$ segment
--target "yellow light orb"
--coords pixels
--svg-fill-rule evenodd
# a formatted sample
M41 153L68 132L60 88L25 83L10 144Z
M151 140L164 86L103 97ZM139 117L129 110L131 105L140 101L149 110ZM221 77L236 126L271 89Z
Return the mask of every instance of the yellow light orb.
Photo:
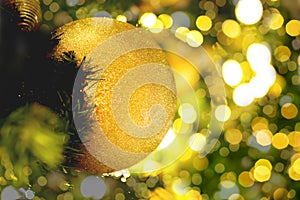
M233 93L233 99L235 103L239 106L245 107L246 106L250 105L254 100L254 96L249 85L250 84L242 84L235 88L235 89Z
M272 142L272 134L269 130L265 129L264 129L262 130L261 130L257 132L254 134L256 138L257 143L263 146L267 146L271 144Z
M256 161L255 166L255 168L259 166L264 166L269 170L271 171L273 167L272 166L272 165L269 160L265 159L258 159L260 160Z
M274 135L272 139L272 145L277 149L283 149L287 147L289 143L289 139L287 135L283 133L278 133Z
M274 200L278 200L287 199L288 191L284 188L277 188L273 194Z
M116 18L116 20L123 22L127 22L127 17L123 15L118 15Z
M173 24L173 20L171 16L167 14L162 14L158 16L158 19L161 20L164 26L164 28L170 28Z
M271 53L267 46L263 44L258 43L254 43L249 46L247 50L247 59L250 64L252 69L255 71L259 71L262 66L266 66L270 64L271 60Z
M293 147L297 148L300 147L300 132L298 131L293 131L289 133L288 136L289 140L289 144Z
M288 119L292 119L295 118L298 114L298 109L295 104L291 103L287 103L283 105L281 109L281 114L284 118Z
M299 158L294 161L292 166L295 172L299 174L300 174L300 159Z
M242 135L241 131L237 129L228 129L225 133L225 139L231 144L239 144L241 141L243 136Z
M194 151L198 151L202 150L206 143L206 136L203 136L205 135L198 133L196 133L191 136L189 142L191 150L192 148Z
M269 23L269 27L273 30L276 30L282 27L283 23L284 23L284 19L282 15L278 12L278 13L276 12L271 14L271 18Z
M299 172L297 173L294 169L293 167L290 167L288 171L288 173L291 179L296 180L294 181L299 181L300 179L300 173Z
M291 20L286 24L286 30L287 34L289 34L291 36L295 37L299 35L300 33L300 21L298 20L293 20L295 19Z
M261 166L263 165L256 167L253 172L255 180L259 182L265 182L269 180L271 176L271 171L265 166Z
M251 187L254 183L254 178L252 174L253 173L247 172L249 171L245 171L241 173L238 178L239 182L242 186L246 188Z
M199 29L199 30L203 31L207 31L211 29L212 25L212 21L208 16L204 15L197 17L196 21L196 25Z
M291 53L290 49L286 46L280 46L276 48L274 52L276 60L281 61L279 62L284 62L288 61L291 55Z
M236 86L237 85L242 81L243 77L243 72L241 66L237 61L233 60L227 60L227 61L223 63L222 68L222 72L223 78L226 83L227 84L232 87Z
M77 60L81 62L85 56L89 62L84 62L83 66L97 64L96 66L104 64L108 57L105 53L112 55L112 51L118 51L121 55L116 57L112 62L110 62L99 71L101 78L96 82L94 90L90 90L90 85L88 78L84 88L85 94L93 93L94 102L86 102L95 105L93 113L97 116L95 121L92 119L91 133L88 133L84 136L91 139L84 143L87 149L83 149L84 156L79 158L81 168L93 173L101 173L124 169L135 164L157 148L169 129L172 122L176 109L176 97L174 92L169 88L176 87L173 74L170 68L160 66L164 65L168 66L166 54L161 50L155 42L145 37L139 40L145 40L158 48L138 48L125 53L122 52L122 47L128 44L120 44L118 40L107 39L119 33L135 29L132 25L108 18L88 18L82 20L74 21L59 28L55 33L59 39L59 43L54 50L54 58L61 58L62 53L73 51ZM150 63L155 63L155 67L160 67L162 79L171 83L170 87L156 82L138 85L137 88L131 88L130 81L136 83L145 79L144 70L139 70L137 75L130 75L130 72L136 72L140 67ZM158 128L158 131L150 136L138 136L132 135L136 127L152 127L153 121L159 119L159 115L154 119L151 112L153 105L159 105L164 109L166 118L161 122L163 126ZM128 94L128 102L117 103L119 99L124 99L123 94ZM96 134L92 131L99 131L94 128L94 124L99 126L101 130L101 134ZM128 114L129 118L121 114L123 107ZM115 44L105 46L107 41ZM135 127L131 128L130 123L134 123ZM115 111L116 106L118 109L117 115ZM111 146L104 149L104 145ZM100 45L104 46L101 48L96 48ZM118 47L113 50L111 50L114 46ZM103 155L105 162L101 160ZM98 73L93 73L96 77ZM150 77L149 72L146 77ZM104 51L99 54L98 51ZM123 154L128 156L120 156Z
M157 16L153 13L147 13L149 12L145 13L141 16L139 21L142 26L145 27L149 27L147 28L154 26L156 24Z
M222 30L226 36L230 37L231 38L237 38L241 33L241 28L239 24L235 21L230 19L226 20L225 20L222 25Z
M193 30L189 32L186 36L186 40L188 44L192 47L197 47L201 46L201 43L202 45L204 38L203 40L203 36L199 31L195 30Z
M216 108L215 112L215 116L218 121L224 122L228 120L230 118L231 114L231 109L226 105L220 105Z
M196 121L197 117L197 114L194 108L191 104L185 103L181 105L180 106L178 110L178 112L182 120L183 121L190 124Z
M187 35L190 31L188 28L184 27L178 27L175 32L175 36L179 39L185 42L187 41Z
M262 4L260 0L239 0L237 5L236 6L235 10L235 14L238 20L243 23L249 25L255 24L256 23L261 19L263 12L263 8Z
M163 30L164 26L163 22L161 20L157 19L155 24L151 27L148 29L153 33L159 33Z

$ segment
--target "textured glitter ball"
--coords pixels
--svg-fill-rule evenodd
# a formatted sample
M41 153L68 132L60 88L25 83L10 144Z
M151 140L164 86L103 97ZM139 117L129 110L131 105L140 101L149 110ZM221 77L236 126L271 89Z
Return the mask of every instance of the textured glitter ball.
M105 173L128 168L142 160L150 153L153 152L160 143L169 129L176 111L176 100L175 83L172 70L168 68L168 64L165 53L158 46L154 41L148 40L142 35L141 42L153 47L154 48L136 48L132 47L132 39L136 42L137 38L129 38L128 41L131 51L123 52L126 40L110 40L112 43L106 42L113 36L120 37L117 34L128 31L137 30L135 27L129 24L106 18L89 18L81 20L75 21L58 28L53 35L53 39L58 41L58 45L54 48L52 57L56 60L60 61L64 60L62 55L72 51L78 66L82 63L81 68L86 67L90 69L104 65L108 57L114 54L123 54L115 57L113 61L94 72L101 73L101 79L99 79L91 95L95 99L91 102L89 98L84 98L86 104L94 105L93 110L96 119L89 116L84 120L91 120L89 127L82 127L89 130L83 134L85 147L82 151L86 156L78 157L80 168L92 173ZM84 80L82 85L87 85L81 89L86 94L90 93L90 80L94 80L93 77L88 79ZM153 112L153 106L158 105L164 110L162 116L158 112ZM158 122L159 126L156 132L149 134L156 125L153 121ZM137 130L143 129L147 136L143 135L139 138ZM141 81L141 84L134 88L127 85L134 84ZM118 101L125 96L130 96L127 101ZM89 64L89 60L99 63ZM130 128L133 123L136 128ZM101 128L101 135L97 132ZM160 123L158 120L164 116ZM128 112L128 117L123 111ZM163 80L160 83L155 80ZM115 108L119 109L114 113ZM82 124L89 124L88 121ZM148 70L147 74L144 70ZM167 86L163 84L167 82ZM98 127L93 129L94 126Z

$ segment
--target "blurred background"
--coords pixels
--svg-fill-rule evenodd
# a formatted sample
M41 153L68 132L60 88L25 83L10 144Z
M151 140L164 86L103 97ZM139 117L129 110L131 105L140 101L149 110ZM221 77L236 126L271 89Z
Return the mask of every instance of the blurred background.
M0 82L2 94L0 100L0 187L1 199L114 199L118 200L129 199L254 199L300 199L300 116L298 112L300 104L300 55L300 0L294 0L169 0L129 0L125 1L107 0L9 0L0 2ZM72 142L77 139L72 122L71 107L70 102L73 84L78 69L73 62L58 62L50 58L51 52L56 43L51 38L51 33L61 26L69 22L89 17L108 17L157 32L163 29L171 29L178 38L192 47L202 46L208 53L220 71L226 89L227 103L218 107L213 114L210 109L210 95L206 85L212 80L204 80L191 65L175 57L169 57L174 67L194 88L197 96L200 114L192 104L178 105L178 110L171 129L167 134L167 139L157 152L156 156L162 157L167 156L174 146L167 147L177 135L191 132L198 116L201 123L196 132L192 134L188 150L167 168L150 174L133 175L127 170L115 173L109 176L89 174L73 167L73 158L81 153ZM199 157L199 151L205 141L211 115L224 124L220 138L211 152L206 157ZM148 159L144 165L160 165Z

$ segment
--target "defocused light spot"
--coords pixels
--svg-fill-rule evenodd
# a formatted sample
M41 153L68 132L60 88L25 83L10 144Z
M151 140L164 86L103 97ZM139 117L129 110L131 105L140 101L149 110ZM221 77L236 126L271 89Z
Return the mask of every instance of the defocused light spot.
M172 184L172 188L175 193L180 195L184 195L187 191L187 186L189 185L188 181L187 181L183 179L177 179L175 180L174 180Z
M281 200L286 199L288 192L285 188L277 188L273 194L274 200Z
M209 163L208 159L205 157L201 158L197 156L195 157L194 157L193 161L193 165L196 170L200 171L204 170L208 167Z
M198 133L196 133L192 135L189 140L189 144L192 150L193 149L194 151L198 151L202 150L206 143L206 136L203 136L205 135Z
M197 112L196 114L195 110L191 104L185 103L181 105L180 106L178 110L178 112L182 120L186 123L192 123L196 121L197 117Z
M49 6L49 10L52 12L57 12L60 8L59 4L55 2L51 3L51 5Z
M272 166L272 165L269 160L265 159L258 159L260 160L256 161L255 166L255 168L259 166L263 166L267 168L267 169L271 171L273 167Z
M244 197L240 194L233 194L229 196L228 200L244 200Z
M286 32L291 36L295 37L299 35L300 33L300 21L298 20L293 20L289 21L286 25Z
M292 166L295 171L296 172L300 174L300 158L296 159L293 163Z
M49 5L54 1L52 0L43 0L43 2L45 5Z
M276 12L271 14L271 18L269 23L269 27L273 30L277 30L277 29L281 28L284 22L284 20L283 16L279 13Z
M35 197L35 193L31 190L26 190L25 193L25 197L28 199L33 199Z
M112 18L112 16L110 15L111 14L106 11L99 11L97 12L92 16L97 17L101 17Z
M293 189L292 189L288 192L287 197L290 199L294 199L296 195L296 191Z
M199 30L203 31L207 31L211 29L212 25L212 20L207 16L204 15L197 17L196 21L196 25L199 29Z
M186 13L181 11L176 11L178 12L174 12L171 16L173 20L173 27L175 28L183 26L184 27L189 27L190 25L190 21L189 17Z
M257 23L261 18L263 13L263 8L262 4L260 0L239 0L239 1L235 9L235 14L238 20L243 23L249 25Z
M157 148L158 150L163 149L170 145L172 143L176 136L173 130L171 129L169 129L169 130L162 141Z
M222 181L220 185L221 185L221 189L219 195L220 199L229 199L229 197L233 194L237 194L239 193L239 189L235 183L233 181L229 180L226 180Z
M190 30L186 37L186 40L189 45L193 47L199 47L203 42L203 38L202 34L198 31L196 30L192 30L191 32Z
M116 18L116 20L123 22L127 22L127 17L124 15L118 15Z
M262 66L269 65L271 61L271 53L267 46L258 43L254 43L249 46L247 50L247 58L251 66L251 68L255 71L259 70L261 67Z
M181 118L179 118L175 120L173 124L173 128L174 132L180 134L184 134L190 131L192 127L191 124L186 124L188 123L183 122Z
M189 190L184 196L185 199L196 199L194 200L198 199L196 200L201 200L203 199L199 191L192 189L193 190Z
M216 0L216 5L220 7L221 7L225 6L226 2L226 0Z
M165 29L166 27L166 29L171 27L173 24L173 20L171 16L167 14L162 14L158 16L158 19L161 20L164 26Z
M229 38L234 38L238 37L241 33L241 29L239 24L235 21L230 19L226 20L225 20L222 25L222 30L226 36L231 37Z
M226 105L221 105L217 107L215 111L215 116L218 121L224 122L228 120L230 118L231 114L231 109Z
M144 27L151 27L155 25L156 23L157 18L155 14L153 13L149 13L147 12L143 14L140 18L140 24Z
M164 27L164 25L162 21L158 19L157 19L155 24L151 27L150 26L149 30L154 33L158 33L162 31Z
M265 166L259 165L261 166L256 167L253 172L254 174L255 181L256 180L259 182L265 182L269 180L271 176L271 171Z
M268 92L270 88L274 83L276 79L276 72L273 67L274 66L267 65L269 66L262 66L256 74L256 76L250 80L249 85L252 92L252 95L257 98L260 98L266 95Z
M298 114L298 109L295 104L291 103L287 103L283 105L281 109L281 114L284 118L288 119L292 119L295 118Z
M195 185L200 185L202 182L202 178L200 174L196 173L192 175L192 183Z
M243 73L242 69L240 65L237 61L233 60L227 60L227 61L223 63L222 68L222 73L225 83L232 87L237 85L242 81L243 77Z
M254 96L253 95L250 86L249 88L249 84L242 84L235 88L235 89L233 93L233 99L235 103L239 106L246 106L250 105L253 101L254 100Z
M185 42L187 39L187 34L190 32L188 28L184 27L180 27L178 28L177 28L175 32L175 36L179 39Z
M71 7L72 7L78 4L79 0L66 0L66 4Z
M272 142L272 134L269 130L265 129L258 131L254 133L254 134L256 138L257 143L263 146L267 146L271 144Z
M43 16L44 16L44 19L48 21L52 20L54 15L53 14L51 11L46 11Z
M288 173L290 177L290 178L296 181L299 181L300 179L300 173L296 172L293 167L291 167L288 169Z
M272 145L277 149L283 149L287 147L289 143L289 139L287 135L283 133L278 133L274 135L272 139Z
M245 171L243 172L239 175L238 180L241 185L246 188L251 187L254 183L254 178L252 174L253 173L247 172L249 171Z
M296 131L293 131L289 133L288 136L289 140L289 144L293 147L300 147L300 132Z
M220 174L224 172L225 168L224 164L220 163L219 162L216 166L215 164L215 168L214 168L216 172Z
M9 200L20 199L21 197L21 196L16 189L12 186L8 186L4 188L1 192L1 199L5 200Z
M227 141L231 144L239 144L241 142L242 138L242 134L240 130L236 129L228 129L225 133L225 137L226 141Z
M274 53L276 60L281 61L279 62L283 62L288 61L291 55L291 53L290 49L286 46L280 46L276 48L274 52Z
M125 200L125 195L121 193L117 193L115 196L115 200Z
M95 176L88 176L82 181L80 189L82 195L87 198L101 199L104 195L106 191L106 186L103 180L102 179Z
M47 180L46 177L42 176L41 176L37 179L37 183L41 186L45 186L47 184Z

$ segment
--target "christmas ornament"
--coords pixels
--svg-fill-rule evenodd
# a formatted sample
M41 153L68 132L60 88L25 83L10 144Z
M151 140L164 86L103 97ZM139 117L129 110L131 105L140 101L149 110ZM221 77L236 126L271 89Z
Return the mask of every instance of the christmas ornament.
M21 30L28 32L35 30L38 28L42 20L42 13L39 0L5 0L4 3L6 5L12 9L16 11L20 19L18 23L19 27L20 25Z
M135 27L129 24L106 18L89 18L72 22L58 29L54 34L53 39L58 39L58 43L53 52L53 58L63 62L66 52L72 52L78 66L82 63L75 82L73 93L73 111L75 124L80 137L85 147L83 151L85 156L77 157L82 168L92 173L104 173L127 168L142 160L158 146L169 129L176 110L176 96L173 72L167 67L168 63L165 54L154 41L143 31L136 31ZM128 37L123 34L128 31L134 31Z

